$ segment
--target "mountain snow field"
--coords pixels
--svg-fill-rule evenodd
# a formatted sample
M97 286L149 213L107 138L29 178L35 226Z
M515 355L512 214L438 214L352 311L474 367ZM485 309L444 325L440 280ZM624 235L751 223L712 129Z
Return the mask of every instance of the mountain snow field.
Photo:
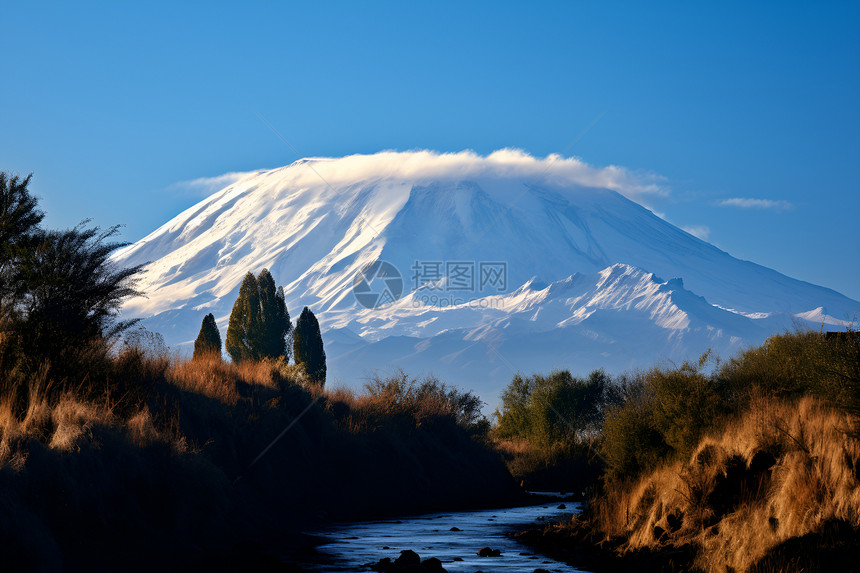
M827 288L796 280L751 262L739 260L658 217L641 204L662 191L656 182L615 167L597 168L570 157L535 158L516 150L502 150L484 157L473 153L391 152L335 158L307 158L281 168L248 173L113 256L117 265L147 264L140 286L147 296L128 301L122 312L128 317L144 317L143 325L163 335L170 346L189 349L205 314L213 312L223 336L243 275L268 268L284 290L291 317L308 305L319 318L328 355L329 385L359 386L371 375L401 368L414 375L434 374L444 381L478 393L492 408L513 374L567 368L581 376L600 366L613 373L666 361L694 359L709 349L724 358L775 333L798 326L842 330L860 315L860 303Z

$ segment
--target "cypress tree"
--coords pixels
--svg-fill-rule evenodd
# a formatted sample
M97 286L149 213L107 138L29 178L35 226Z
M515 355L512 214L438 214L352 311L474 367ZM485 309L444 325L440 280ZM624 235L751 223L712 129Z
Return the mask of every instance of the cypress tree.
M293 342L294 356L296 364L301 365L311 379L324 386L326 375L326 358L318 320L308 307L305 307L296 323Z
M276 290L274 278L267 269L263 269L257 279L250 272L245 276L231 314L227 332L226 349L235 363L244 360L259 360L265 358L289 358L290 353L286 340L291 328L290 318L286 306L282 287Z
M214 316L211 312L204 317L199 334L194 344L194 351L193 358L196 359L208 355L216 355L220 357L221 349L221 337L214 318Z
M253 337L259 346L260 354L265 357L277 358L287 356L286 347L286 336L291 327L283 296L283 289L276 290L275 282L271 274L266 268L262 270L258 279L258 283L261 311L261 322L259 332Z
M234 362L252 359L260 359L259 345L255 339L260 330L260 300L257 280L250 271L245 277L240 287L239 294L231 312L225 344L228 353Z

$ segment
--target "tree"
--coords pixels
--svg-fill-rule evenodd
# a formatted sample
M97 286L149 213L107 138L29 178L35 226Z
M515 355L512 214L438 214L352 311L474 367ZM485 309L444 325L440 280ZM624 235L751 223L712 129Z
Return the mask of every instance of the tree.
M194 351L193 358L195 359L209 355L220 356L222 343L219 331L213 314L209 313L204 317L199 334L194 344Z
M243 280L238 296L231 313L226 340L226 348L234 362L267 358L290 358L286 342L291 326L282 289L276 290L274 280L268 269L263 269L257 279L250 271Z
M501 409L496 409L495 414L497 421L497 433L504 438L527 438L531 429L531 395L536 383L536 377L525 377L516 373L511 382L502 393L501 398L502 404Z
M23 179L17 176L11 176L5 172L0 172L0 244L5 251L10 245L20 244L25 239L33 235L44 217L44 213L37 209L38 200L29 193L28 187L32 174Z
M568 370L554 371L547 376L536 374L526 377L517 374L502 394L502 407L495 412L498 420L497 431L499 436L505 438L526 439L542 447L549 447L557 443L570 443L596 435L602 423L605 407L610 400L610 378L601 370L594 370L586 380L572 376Z
M145 356L156 358L160 358L167 357L170 349L165 342L163 336L159 333L150 331L141 325L137 326L124 332L122 338L122 342L119 349L120 354L131 351L136 351Z
M293 342L295 363L301 366L312 380L324 386L326 375L326 358L318 320L308 307L305 307L296 323Z
M115 317L123 301L129 297L140 295L135 286L134 276L140 272L142 265L125 269L117 269L109 261L110 254L127 243L107 241L119 231L117 226L104 230L84 227L85 221L75 228L62 231L39 231L34 236L33 248L26 249L17 261L15 288L17 308L34 325L57 331L81 340L96 337L111 338L135 324L137 320L116 322Z
M287 311L282 287L276 290L274 279L268 269L262 269L258 279L258 286L261 310L261 318L260 331L257 336L261 355L265 357L288 357L286 338L291 328L290 318Z
M44 214L37 209L37 202L27 188L31 177L22 179L0 172L0 339L3 371L14 371L24 375L45 368L50 374L52 395L58 395L69 385L78 383L80 375L88 379L97 359L105 356L116 337L138 321L134 320L118 321L118 311L124 299L142 294L136 289L136 276L143 267L117 268L110 260L111 253L126 244L109 240L118 232L118 226L104 230L86 227L88 220L68 230L44 230L39 226ZM15 392L27 394L29 389L21 385Z
M260 329L260 304L257 279L249 271L244 278L239 290L239 294L230 315L225 345L228 353L234 362L240 362L246 360L258 360L260 356L256 336Z
M118 230L118 226L105 230L84 227L86 221L74 228L62 231L48 231L37 229L6 253L3 272L3 315L6 333L15 339L21 359L34 368L46 362L60 379L76 369L77 355L83 347L91 343L112 340L139 320L115 320L122 302L127 298L141 294L135 287L135 277L143 266L121 269L116 268L109 261L110 253L126 244L108 241Z
M23 254L27 247L31 247L45 214L37 209L37 199L29 193L28 187L32 174L23 179L16 176L11 176L5 172L0 172L0 319L7 317L14 307L15 279L16 264Z

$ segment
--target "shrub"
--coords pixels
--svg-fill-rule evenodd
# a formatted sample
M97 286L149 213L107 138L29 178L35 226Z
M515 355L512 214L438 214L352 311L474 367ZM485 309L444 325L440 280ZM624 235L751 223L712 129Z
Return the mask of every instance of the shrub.
M860 465L860 444L856 431L858 419L816 399L807 397L796 400L757 399L744 406L744 411L730 421L724 429L702 439L687 457L675 460L641 476L613 483L594 499L587 518L599 532L598 538L613 540L608 545L622 554L643 549L668 549L667 558L686 548L688 562L663 570L744 571L848 570L855 562L857 533L860 529L860 498L857 470ZM842 523L839 533L819 537L824 531ZM837 561L831 564L824 560L828 545ZM771 567L756 568L756 563L766 557ZM807 563L813 567L805 569L797 563ZM624 414L632 417L632 408Z
M548 449L557 443L574 442L579 439L595 435L601 426L604 411L609 399L610 378L601 370L593 371L587 380L573 377L568 370L553 372L547 376L536 374L525 378L517 374L501 396L503 406L495 413L498 421L496 432L500 438L528 440L535 447Z
M610 477L633 476L655 467L670 449L655 424L653 416L652 395L642 394L629 397L622 406L614 408L608 412L604 423L601 450L607 462Z
M772 336L763 345L746 350L722 365L711 376L702 372L710 357L704 354L697 364L685 363L678 367L653 369L624 379L624 383L615 385L622 404L610 410L603 428L602 450L609 463L611 477L634 476L657 466L660 461L687 457L706 434L719 432L729 420L744 413L758 400L792 400L807 396L817 397L831 405L856 414L860 411L860 337L850 330L842 335L828 337L818 332L800 331Z
M761 346L749 349L724 364L717 374L718 379L736 399L746 402L755 394L760 393L777 399L812 395L825 400L831 404L860 413L860 333L850 328L842 335L829 337L823 333L811 331L798 331L772 336Z
M653 394L651 417L656 428L659 428L667 445L680 455L685 456L689 454L707 430L717 426L728 412L718 391L716 381L701 372L707 358L707 354L700 359L698 366L685 362L679 367L668 369L654 368L646 374L644 380L648 391Z
M402 370L386 378L376 375L365 386L367 396L374 409L381 415L390 416L398 415L411 417L417 422L432 417L451 417L460 427L485 432L488 428L488 423L481 413L482 401L470 392L464 392L448 386L432 376L421 379L411 377Z
M719 427L731 412L721 392L721 386L711 377L702 372L709 355L705 353L696 365L686 362L677 367L657 368L629 377L620 378L614 389L618 402L608 413L603 427L602 450L608 462L610 477L633 476L654 468L664 458L688 455L706 432Z

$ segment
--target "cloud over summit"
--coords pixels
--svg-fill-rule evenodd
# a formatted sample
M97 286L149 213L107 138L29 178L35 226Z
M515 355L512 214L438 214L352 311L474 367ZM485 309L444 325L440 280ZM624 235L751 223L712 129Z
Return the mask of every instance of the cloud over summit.
M504 178L512 177L522 179L524 183L545 183L606 188L614 190L634 200L640 201L646 197L665 196L669 192L661 185L663 178L653 173L633 171L614 165L603 167L593 166L575 157L565 158L555 153L542 158L533 156L521 150L505 148L484 156L468 150L459 152L444 153L428 150L397 151L387 150L372 154L356 154L338 158L322 157L306 157L280 169L292 177L295 184L315 184L322 180L332 186L370 179L435 180L456 180ZM181 184L186 187L216 191L258 171L245 173L230 173L215 177L197 179Z
M329 181L345 182L371 178L422 179L458 179L504 177L514 177L533 180L535 184L545 181L556 183L609 188L633 198L649 195L664 195L667 191L660 186L661 178L655 174L633 172L617 166L597 167L588 164L576 157L565 158L553 153L541 159L521 150L505 148L484 156L468 150L454 153L443 153L427 150L404 151L384 151L370 155L352 155L341 158L311 158L315 169Z

